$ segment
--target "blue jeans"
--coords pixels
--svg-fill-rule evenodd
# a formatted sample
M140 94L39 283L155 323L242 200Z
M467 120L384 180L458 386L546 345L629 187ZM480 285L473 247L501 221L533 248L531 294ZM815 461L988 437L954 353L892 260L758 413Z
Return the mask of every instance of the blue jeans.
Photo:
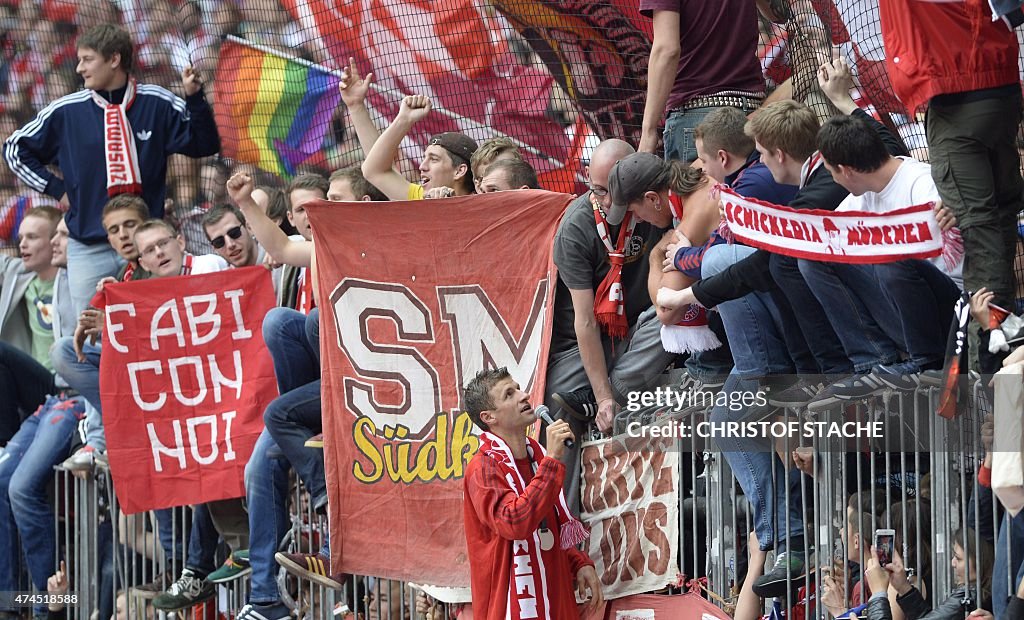
M321 381L317 380L296 388L279 396L267 408L264 417L265 427L309 491L314 506L318 506L326 500L326 487L323 456L321 451L308 448L304 446L305 441L322 431Z
M665 160L680 160L686 163L690 163L697 159L694 130L715 107L701 107L684 111L680 110L674 110L669 113L666 119L663 137ZM755 108L751 108L742 110L746 113L752 112Z
M269 458L268 453L277 446L266 428L258 438L249 461L245 468L245 486L249 519L251 576L250 603L272 603L280 600L276 577L278 567L274 556L290 525L287 512L289 467L287 461L281 458Z
M204 503L193 506L192 522L189 537L188 554L186 562L186 567L202 574L208 574L216 568L215 559L219 537L208 508Z
M0 445L6 444L19 430L23 420L47 400L47 396L57 391L53 374L29 354L5 342L0 342L0 396L0 435Z
M1005 617L1005 613L1009 597L1014 595L1018 586L1024 578L1024 511L1013 517L1006 513L999 529L995 550L995 557L992 578L992 590L993 614L997 620L1001 620ZM1007 590L1012 575L1012 582Z
M781 335L784 329L775 304L767 293L753 292L741 298L719 304L716 309L724 323L735 363L734 373L741 378L759 378L774 374L788 374L793 372L793 365ZM719 244L707 250L702 261L701 278L711 277L753 253L755 249L747 246L732 244Z
M690 353L684 364L689 375L705 383L715 380L722 382L734 366L734 362L730 339L728 332L724 327L722 317L716 313L712 312L707 314L708 327L718 338L723 345L718 348Z
M822 306L799 269L797 259L779 254L772 254L770 262L770 268L773 278L781 291L788 301L788 309L792 310L795 320L787 326L795 325L802 333L803 339L817 363L820 373L830 375L839 375L850 374L853 370L853 365L844 350L842 344ZM791 327L787 332L794 331Z
M874 269L881 291L890 304L893 315L899 319L904 348L914 363L922 370L941 368L945 358L945 344L953 319L953 308L961 293L955 282L932 263L924 260L908 260L875 265Z
M96 283L105 276L115 276L125 262L108 243L103 242L91 245L84 244L69 237L67 248L67 270L70 290L74 310L76 315L86 308L96 292Z
M48 577L55 572L56 542L53 507L47 493L48 486L53 479L53 467L67 457L76 426L84 411L83 400L79 397L68 399L50 395L40 410L27 418L6 447L0 450L0 563L7 567L0 571L0 591L16 590L17 543L15 524L25 552L24 556L34 587L45 592Z
M829 320L856 372L860 373L869 372L876 364L888 364L898 360L901 354L894 338L902 340L902 330L899 323L899 314L886 299L881 289L873 266L812 261L800 259L798 263L800 272ZM898 312L907 312L908 308L903 308Z
M166 571L176 565L181 567L186 560L186 545L184 541L184 533L186 529L186 524L183 511L179 509L166 508L154 510L157 523L157 531L158 539L164 554Z
M310 342L306 329L307 316L295 310L278 306L267 313L263 325L263 334L265 343L272 356L280 394L284 394L295 388L320 378L319 349L319 339L314 347Z
M105 451L106 443L101 414L101 405L99 379L100 347L86 342L83 347L83 352L86 358L86 362L79 362L74 350L72 337L65 337L57 340L51 352L51 360L57 373L67 382L70 387L78 391L92 407L88 409L86 421L86 444L100 451Z
M788 540L804 535L800 494L800 472L793 467L789 467L788 476L784 465L776 454L771 440L762 437L742 438L735 433L715 440L747 499L753 508L753 521L756 534L762 549L766 550L775 545L782 550ZM756 392L759 387L757 380L739 378L735 371L726 380L723 391L730 395L729 402L733 402L732 392ZM733 409L724 404L713 407L710 418L711 423L743 420L748 412L746 406Z

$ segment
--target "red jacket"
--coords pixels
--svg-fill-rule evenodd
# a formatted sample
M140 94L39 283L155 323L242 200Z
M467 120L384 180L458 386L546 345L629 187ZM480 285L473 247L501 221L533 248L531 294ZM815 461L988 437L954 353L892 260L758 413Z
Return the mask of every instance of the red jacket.
M545 518L548 525L557 523L555 507L565 473L565 466L559 461L550 457L543 458L534 474L527 463L516 463L527 484L524 494L518 497L511 489L496 461L480 452L469 463L464 481L464 517L471 574L473 617L478 620L500 620L506 618L506 605L512 565L512 541L530 536ZM575 574L584 566L593 564L584 553L574 548L563 550L556 544L552 550L542 552L549 600L549 618L563 620L579 617L574 595ZM554 535L557 541L558 533L556 525Z
M992 22L992 14L987 0L938 1L934 0L879 0L882 35L886 51L888 71L896 93L912 114L937 95L987 89L1018 83L1018 44L1016 36L1003 20Z

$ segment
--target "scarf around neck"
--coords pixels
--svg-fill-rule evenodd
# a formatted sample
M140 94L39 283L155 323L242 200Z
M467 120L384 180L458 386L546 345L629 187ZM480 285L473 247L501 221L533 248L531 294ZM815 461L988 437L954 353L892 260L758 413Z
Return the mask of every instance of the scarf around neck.
M535 530L526 540L508 541L513 547L513 564L511 568L507 594L507 617L516 620L525 617L550 617L550 606L539 530ZM515 464L515 459L507 443L495 434L486 431L481 434L480 453L496 462L511 490L519 497L524 493L527 485ZM564 492L560 491L555 505L559 534L559 547L563 550L576 546L588 537L589 533L583 524L573 516L566 503ZM522 579L532 579L538 607L543 604L544 615L525 616L518 605L519 593L523 591ZM527 452L532 466L536 467L546 454L544 448L532 438L527 437ZM524 555L523 551L529 554L531 566L536 568L532 575L517 575L514 557Z
M595 294L594 311L597 322L608 335L614 339L624 339L628 333L629 326L625 311L624 295L622 285L622 272L625 256L625 247L632 235L637 221L628 210L620 227L619 234L616 245L612 245L609 226L596 198L592 194L591 198L598 234L608 254L610 268Z
M142 182L134 136L126 113L134 102L136 95L136 83L133 77L129 77L123 99L120 104L111 103L98 92L92 91L92 99L103 111L104 137L104 159L106 167L107 190L110 197L125 193L140 195L142 191Z

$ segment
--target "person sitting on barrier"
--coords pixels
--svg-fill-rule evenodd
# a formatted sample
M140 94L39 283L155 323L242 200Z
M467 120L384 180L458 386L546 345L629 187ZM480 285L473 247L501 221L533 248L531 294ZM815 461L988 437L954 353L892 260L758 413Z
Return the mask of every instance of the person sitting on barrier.
M44 206L27 210L18 228L20 258L0 255L0 374L0 428L0 445L6 444L17 432L23 420L44 403L48 395L56 393L55 374L48 352L61 329L70 330L74 322L73 305L62 305L65 315L54 314L56 298L70 296L66 272L66 254L62 249L60 257L55 257L53 239L62 220L61 212L54 207Z
M0 451L0 565L8 567L0 572L0 591L16 591L18 583L19 547L34 588L42 590L54 568L54 559L58 554L53 503L49 495L53 467L67 457L76 428L85 414L83 399L67 389L63 378L40 365L33 356L16 350L15 366L6 365L11 359L9 350L7 356L0 356L0 372L9 373L25 386L30 375L48 376L50 385L35 412L24 419L17 431ZM69 329L73 324L74 310L64 271L66 260L67 230L56 209L29 210L21 223L22 248L32 273L46 274L35 267L36 262L46 260L54 269L50 282L54 293L43 295L30 288L25 294L25 301L32 301L33 322L52 327L50 334L34 328L33 339L38 341L48 364L50 344L45 341L61 334L62 325ZM37 238L51 231L53 215L58 218L58 223L45 248ZM6 618L14 610L0 610L0 618ZM6 351L11 345L0 343L0 351ZM19 393L13 387L9 397Z
M392 167L399 145L406 137L414 124L425 118L431 109L431 99L423 95L411 95L403 98L397 116L369 150L362 165L362 171L368 181L377 187L392 200L417 200L423 198L425 192L435 188L451 188L458 197L475 193L472 171L469 166L469 160L477 149L477 143L470 137L460 132L445 132L433 136L424 150L419 170L420 180L419 184L410 183Z
M598 145L586 170L590 191L572 202L560 222L555 237L553 255L559 278L555 295L552 332L545 391L545 403L554 411L567 415L574 434L581 437L595 422L600 431L611 432L616 414L628 403L628 394L656 387L674 357L661 347L659 323L647 287L649 268L648 254L666 231L631 216L613 222L606 218L611 206L608 184L610 170L617 161L635 152L631 144L613 138ZM577 514L580 500L579 442L564 453L569 474L565 479L565 493L571 509Z
M943 367L946 339L953 320L953 306L960 296L963 247L953 214L942 206L929 166L906 156L901 141L884 126L860 111L849 92L854 82L844 59L821 65L818 78L822 90L844 115L832 118L821 127L817 140L822 163L837 183L851 192L835 211L887 212L933 202L945 245L943 255L931 261L917 259L873 264L848 264L800 259L798 267L830 319L847 352L861 376L837 382L815 397L812 402L825 406L836 399L847 400L867 397L886 387L909 391L920 385L919 372ZM907 360L898 359L905 351Z
M536 174L532 166L523 160L515 159L501 159L488 166L478 185L478 193L486 193L524 189L540 189Z
M547 617L565 619L579 617L571 583L575 581L581 599L590 589L589 610L601 608L602 588L592 561L577 547L588 535L584 526L570 512L561 488L566 468L560 460L567 440L575 439L569 425L562 419L547 427L547 451L526 435L526 428L538 420L528 396L514 381L506 368L479 371L464 389L463 402L473 422L483 431L480 450L470 459L464 480L465 500L463 510L469 559L474 616L481 618L520 618Z
M114 247L123 258L137 255L138 266L147 271L151 278L159 278L210 273L228 269L228 263L218 255L192 255L185 252L185 241L175 228L163 220L150 219L140 223L136 221L135 203L124 199L108 211L105 220L109 237L113 236L119 241ZM85 342L93 334L102 333L105 322L103 308L91 308L82 313L74 338L62 338L55 347L53 357L57 370L100 414L87 421L86 445L64 463L73 471L87 472L105 450L106 440L103 431L99 376L101 348ZM165 588L174 592L193 592L195 599L212 596L213 588L203 577L213 569L211 555L208 561L194 555L191 549L182 576L168 588L169 577L162 576L140 589L145 596L154 596ZM157 511L166 563L170 566L183 550L174 547L171 509ZM193 528L200 528L196 533L204 542L196 547L197 552L207 551L216 544L216 532L205 510L198 511ZM96 285L99 293L105 285L120 281L136 279L134 262L129 262L118 278L105 278ZM131 234L131 242L120 242L121 234ZM120 228L114 232L114 223Z

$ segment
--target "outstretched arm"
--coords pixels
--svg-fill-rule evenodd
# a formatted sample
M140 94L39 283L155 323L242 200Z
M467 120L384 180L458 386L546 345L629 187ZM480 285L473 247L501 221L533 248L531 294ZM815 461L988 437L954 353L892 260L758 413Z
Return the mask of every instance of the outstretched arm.
M351 123L356 132L362 150L365 156L372 150L380 134L372 120L365 101L373 76L372 72L362 78L355 64L354 59L350 57L348 67L345 68L339 86L341 97L349 112Z
M392 165L401 142L407 135L415 123L424 118L430 110L432 104L428 96L413 95L403 98L398 115L386 130L382 133L368 153L362 165L362 171L365 179L378 188L391 200L408 200L410 183L393 169Z
M655 10L653 16L653 41L648 68L648 82L647 95L642 124L642 134L638 151L655 152L658 142L658 130L667 100L675 80L681 49L679 34L680 15L677 11Z
M268 254L278 263L299 267L310 267L312 252L312 243L305 241L292 241L265 213L253 199L251 194L254 188L254 182L248 174L237 173L228 180L227 187L229 195L245 216L247 225Z

